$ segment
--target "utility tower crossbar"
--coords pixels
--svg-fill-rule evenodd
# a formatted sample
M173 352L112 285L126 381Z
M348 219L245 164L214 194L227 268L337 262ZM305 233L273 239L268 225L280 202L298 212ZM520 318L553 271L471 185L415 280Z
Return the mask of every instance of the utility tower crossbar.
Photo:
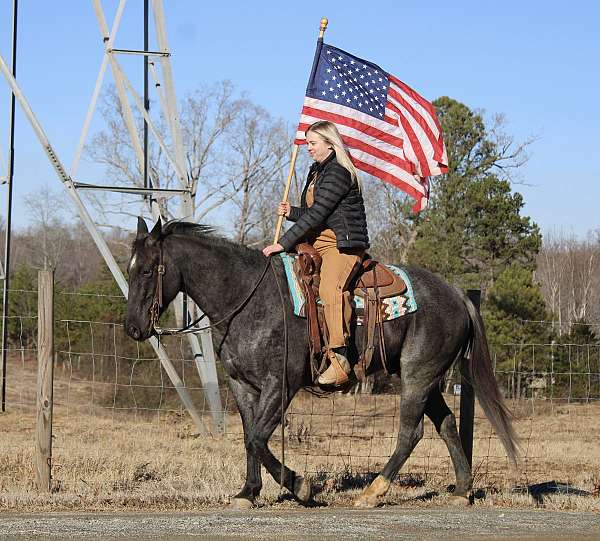
M146 51L137 50L121 49L112 48L109 52L112 53L126 54L135 55L149 56L164 57L169 57L170 53L166 52Z
M158 194L170 196L171 195L180 195L189 193L189 191L184 189L147 188L117 186L101 185L78 182L74 182L75 189L82 190L88 189L92 190L117 192L135 194Z

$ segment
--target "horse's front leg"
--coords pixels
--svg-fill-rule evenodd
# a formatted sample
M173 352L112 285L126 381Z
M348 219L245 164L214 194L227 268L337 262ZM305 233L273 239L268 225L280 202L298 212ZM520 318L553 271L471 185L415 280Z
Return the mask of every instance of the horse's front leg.
M236 401L237 406L241 416L243 426L247 468L245 484L237 495L232 498L230 507L234 509L247 509L252 507L262 488L261 467L261 463L255 454L251 451L249 443L255 421L256 410L259 399L259 394L250 385L231 378L229 384Z
M281 483L282 464L273 454L268 447L268 442L275 429L282 418L281 389L281 381L272 375L268 375L261 393L251 437L249 444L250 450L258 457L277 483ZM284 467L283 484L303 505L311 499L311 487L309 482L287 467Z

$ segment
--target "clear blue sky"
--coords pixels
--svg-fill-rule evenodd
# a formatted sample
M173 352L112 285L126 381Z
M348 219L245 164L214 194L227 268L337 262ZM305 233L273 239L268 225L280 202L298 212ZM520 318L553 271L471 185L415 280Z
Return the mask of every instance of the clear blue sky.
M325 15L331 20L324 40L383 66L431 100L445 94L473 108L506 115L506 129L518 142L534 135L539 138L530 148L531 160L520 172L528 186L516 186L526 199L525 211L546 231L559 227L581 235L599 227L597 210L600 193L600 169L596 139L600 118L597 102L600 88L598 29L600 10L598 2L518 1L489 2L477 1L412 3L387 0L371 3L353 1L311 2L205 2L198 0L165 0L165 7L177 93L181 97L202 85L228 79L268 111L293 123L297 119L310 67L320 18ZM91 1L81 0L20 0L18 78L23 90L66 167L71 162L102 57L102 46ZM44 184L56 189L61 188L24 117L19 113L16 144L15 223L20 227L29 221L22 204L23 196ZM141 0L129 0L115 47L141 49L143 36ZM12 0L0 1L0 52L8 61L10 52L10 19ZM6 161L9 95L4 80L0 76L0 148ZM81 167L80 181L93 181L100 171L91 165ZM110 26L118 2L103 1ZM141 59L137 86L141 90ZM92 129L102 127L98 119Z

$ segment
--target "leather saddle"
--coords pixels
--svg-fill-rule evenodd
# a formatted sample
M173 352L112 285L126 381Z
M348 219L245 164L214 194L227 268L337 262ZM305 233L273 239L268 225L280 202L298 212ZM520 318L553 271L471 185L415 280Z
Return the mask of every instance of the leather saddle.
M373 259L367 254L352 279L353 295L365 297L369 289L377 289L379 298L382 299L403 294L408 289L402 278L383 264ZM301 243L296 246L298 257L297 262L299 274L304 283L310 283L314 290L315 295L318 299L318 288L320 280L320 271L322 259L316 250L309 243Z
M370 363L374 351L375 331L379 330L379 345L383 364L385 369L385 352L383 341L383 332L381 316L381 301L386 298L400 295L407 290L407 286L399 276L383 264L366 255L351 280L351 287L354 296L361 296L364 300L363 326L366 330L366 339L359 361L353 368L358 379L362 379ZM314 376L322 371L326 357L323 345L326 341L327 331L321 307L318 303L319 293L320 271L322 259L313 246L307 243L300 243L295 247L298 254L296 271L300 278L305 297L307 322L312 361L311 365Z
M380 299L396 296L406 293L407 287L403 279L383 264L369 257L364 259L356 277L354 292L355 295L364 296L365 290L376 289Z

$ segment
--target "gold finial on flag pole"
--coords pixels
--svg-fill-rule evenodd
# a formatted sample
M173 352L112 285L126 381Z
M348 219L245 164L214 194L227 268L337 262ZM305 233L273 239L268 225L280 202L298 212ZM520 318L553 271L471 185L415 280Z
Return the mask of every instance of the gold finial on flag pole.
M295 165L299 148L300 145L294 144L291 158L289 171L283 196L282 201L286 202L288 200L292 177L293 177ZM284 216L279 216L277 221L273 243L276 244L279 239L284 218ZM320 19L319 40L322 40L328 24L328 19L324 17ZM316 50L320 50L318 46Z
M328 19L326 17L322 17L320 23L320 28L319 39L322 39L324 35L324 33L327 27L328 23Z

